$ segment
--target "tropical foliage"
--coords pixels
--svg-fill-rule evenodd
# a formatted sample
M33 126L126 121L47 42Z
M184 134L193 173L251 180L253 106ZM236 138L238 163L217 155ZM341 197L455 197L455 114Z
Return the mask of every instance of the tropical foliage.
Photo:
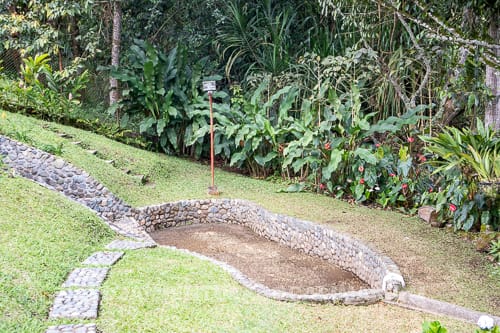
M421 137L424 141L430 144L426 149L438 157L430 163L436 166L434 173L441 173L445 175L452 175L447 182L445 190L438 200L443 204L445 200L452 204L454 223L456 228L471 229L475 224L488 225L498 228L500 215L500 200L498 195L500 175L500 137L478 119L476 132L469 129L446 128L437 137Z
M491 83L492 68L498 65L498 38L493 34L499 5L480 1L445 2L345 0L297 1L261 0L251 2L242 0L175 3L169 0L122 1L121 60L109 66L110 45L118 42L112 35L113 1L98 2L79 0L68 5L63 0L46 1L10 1L0 11L1 58L0 106L54 120L75 124L123 140L144 141L149 148L176 155L204 159L209 155L209 108L207 94L201 91L201 80L216 79L219 91L213 94L215 116L215 154L219 162L246 172L252 176L283 181L283 191L312 191L362 203L413 211L423 204L434 205L443 220L451 220L456 229L478 230L484 227L499 229L498 177L499 173L498 133L480 121L490 119L496 88ZM107 105L108 76L120 81L121 98L118 103Z

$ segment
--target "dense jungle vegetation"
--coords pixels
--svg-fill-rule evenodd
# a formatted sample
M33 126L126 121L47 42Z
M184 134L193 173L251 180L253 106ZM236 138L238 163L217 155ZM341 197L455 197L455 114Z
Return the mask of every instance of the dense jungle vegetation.
M287 192L311 191L357 202L401 209L410 213L424 205L434 206L440 221L450 221L456 230L499 230L500 124L500 50L499 1L472 0L468 1L333 0L183 1L158 0L120 1L8 0L0 10L0 108L84 128L137 146L196 159L208 159L210 149L208 96L201 88L202 80L216 80L218 90L214 92L215 130L215 152L218 163L236 168L252 176L283 182Z

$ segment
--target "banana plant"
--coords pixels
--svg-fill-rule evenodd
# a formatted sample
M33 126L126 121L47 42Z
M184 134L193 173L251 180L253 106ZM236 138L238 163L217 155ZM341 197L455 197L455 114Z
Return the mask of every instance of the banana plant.
M267 101L263 100L264 91L269 88L269 82L264 80L255 91L249 100L244 100L242 107L236 107L232 111L234 124L228 126L226 132L228 138L234 138L234 143L236 150L231 157L230 165L241 167L245 166L251 174L255 176L264 177L275 170L279 170L280 163L279 160L282 148L285 141L284 136L287 132L286 128L289 121L294 121L288 114L292 107L298 93L298 90L288 86L281 89L271 96ZM275 115L270 112L271 109L276 110Z
M183 148L183 135L178 136L185 131L184 124L189 115L184 110L190 99L186 95L190 78L180 83L178 78L184 78L179 73L187 70L187 65L182 61L182 57L177 48L172 49L167 55L148 42L136 40L130 51L128 66L117 70L112 68L111 75L123 83L126 88L123 91L123 98L119 105L126 113L122 119L122 125L126 124L130 117L140 116L139 131L145 135L154 138L164 151L173 153L180 152ZM111 108L111 112L116 111Z

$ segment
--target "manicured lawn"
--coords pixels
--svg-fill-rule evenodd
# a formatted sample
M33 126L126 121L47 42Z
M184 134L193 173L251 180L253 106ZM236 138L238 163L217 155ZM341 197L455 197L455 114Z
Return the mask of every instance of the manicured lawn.
M158 248L151 250L142 250L128 253L112 270L111 275L103 287L103 298L98 327L105 332L113 333L122 332L381 332L421 332L421 323L425 320L439 320L453 332L473 332L473 326L449 319L421 313L383 304L367 306L342 306L279 302L259 296L237 284L231 277L220 269L204 261L165 248Z
M382 304L366 307L353 307L283 303L269 300L256 295L239 286L226 274L209 264L165 249L131 251L113 269L104 287L99 326L106 332L211 331L323 331L420 332L421 321L439 319L453 332L474 331L471 327L455 321L417 313ZM400 267L407 282L409 291L495 314L500 313L500 277L491 274L493 267L484 256L474 251L473 245L462 240L453 233L430 228L415 218L391 212L354 206L328 197L305 193L295 194L277 193L287 185L256 180L217 170L216 183L223 192L222 197L241 198L254 201L275 212L288 214L320 223L362 239L393 259ZM87 132L8 113L9 122L0 120L0 131L14 137L26 137L36 145L63 145L62 157L85 170L102 182L117 195L136 207L175 200L208 197L206 190L210 182L210 172L208 166L180 159L135 149ZM56 131L72 134L71 140L58 137ZM150 181L143 185L135 175L146 175ZM12 193L2 191L5 201L12 201ZM53 289L58 287L66 275L61 272L60 282L54 282ZM30 206L30 197L18 207ZM89 154L85 149L98 150L97 155ZM83 145L73 145L71 141L82 141ZM6 182L24 182L7 178ZM114 165L105 161L114 159Z
M93 213L75 203L69 201L60 195L45 189L27 180L19 178L9 178L4 174L0 174L0 322L0 332L42 332L47 326L47 319L49 308L57 291L69 272L94 251L101 248L114 237L114 233Z

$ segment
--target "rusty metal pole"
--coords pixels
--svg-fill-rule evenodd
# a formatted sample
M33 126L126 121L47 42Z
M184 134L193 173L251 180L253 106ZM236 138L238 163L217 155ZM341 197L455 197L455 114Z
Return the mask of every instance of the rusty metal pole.
M210 155L211 177L211 184L208 188L208 195L218 195L220 194L215 184L215 178L214 155L214 127L213 110L212 106L213 102L212 95L213 91L216 91L216 82L212 80L213 81L203 81L203 90L207 92L209 97L210 121Z
M212 93L210 90L208 93L209 97L210 117L210 145L211 145L210 149L211 169L211 187L212 191L216 191L214 177L215 179L214 172L214 128L213 119L212 98Z

